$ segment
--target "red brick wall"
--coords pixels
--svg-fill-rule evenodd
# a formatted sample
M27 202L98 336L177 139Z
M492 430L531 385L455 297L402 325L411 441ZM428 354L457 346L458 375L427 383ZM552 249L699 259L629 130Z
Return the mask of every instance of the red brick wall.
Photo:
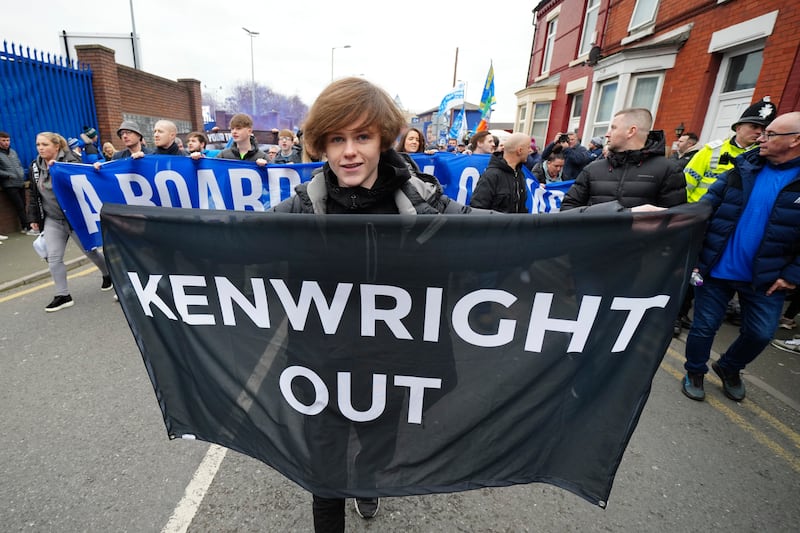
M668 140L672 139L675 127L683 121L686 131L701 133L721 61L721 54L708 54L708 47L712 34L722 29L777 10L779 14L772 34L766 39L761 72L754 91L754 101L768 94L778 105L778 113L794 110L798 99L797 88L792 86L791 79L800 75L796 66L800 41L800 3L781 0L738 0L720 4L707 0L661 0L655 30L659 34L693 22L689 38L677 56L675 67L667 72L654 128L665 130ZM612 4L602 52L607 56L621 49L620 41L628 35L627 27L636 0L622 0ZM784 103L784 91L787 97Z
M555 8L560 6L555 44L549 70L549 76L559 75L558 92L563 95L567 83L579 78L588 77L587 90L583 103L581 129L585 120L585 113L589 103L588 90L591 86L592 67L577 65L570 67L569 63L575 60L580 43L585 11L585 0L565 0L561 3L555 0L544 5L538 13L537 28L534 35L534 40L528 80L528 86L533 85L541 73L545 42L547 37L547 15ZM542 147L560 131L564 131L568 125L572 99L568 96L561 96L552 102L547 138L539 143ZM602 20L598 20L598 32L601 27Z
M154 118L189 122L192 130L203 130L200 81L192 79L171 80L115 63L114 51L99 45L75 46L79 60L90 65L93 72L93 82L98 118L98 130L103 142L110 141L120 150L123 146L115 132L123 119L123 115L142 115Z
M675 127L682 121L686 130L701 134L723 54L708 54L708 46L713 32L777 10L779 14L772 34L766 39L762 67L754 93L754 101L768 94L777 105L779 114L796 110L800 101L800 23L800 2L787 2L783 0L733 0L720 4L713 0L660 0L654 35L660 35L688 24L693 23L688 40L677 55L675 67L667 71L654 127L665 130L668 140L672 140ZM540 4L527 85L532 85L540 70L545 38L547 13L560 4L558 36L550 74L560 74L558 97L553 103L550 129L555 130L567 123L569 99L564 93L565 83L582 75L589 75L591 84L591 70L582 66L568 67L566 63L574 58L582 27L585 5L585 0L552 0ZM602 39L601 43L602 55L608 57L623 50L622 40L629 36L628 27L636 0L601 0L597 27ZM588 106L588 94L583 105ZM636 46L638 41L626 45Z

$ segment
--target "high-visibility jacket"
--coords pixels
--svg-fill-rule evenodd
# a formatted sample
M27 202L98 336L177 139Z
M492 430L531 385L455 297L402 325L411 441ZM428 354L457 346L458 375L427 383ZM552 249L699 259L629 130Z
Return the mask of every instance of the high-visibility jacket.
M688 202L696 202L707 192L709 187L716 181L718 175L733 168L733 160L739 155L758 145L753 145L749 148L742 148L731 142L733 138L718 140L708 143L693 156L684 169L684 173L686 181L687 197Z

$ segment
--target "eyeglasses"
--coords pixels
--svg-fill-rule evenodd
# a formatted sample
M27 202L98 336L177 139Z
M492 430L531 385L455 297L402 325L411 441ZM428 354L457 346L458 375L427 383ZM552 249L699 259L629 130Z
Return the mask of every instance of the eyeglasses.
M293 140L292 137L284 136L282 137L280 137L279 140L284 141L289 141Z
M796 135L800 135L800 131L779 133L770 131L768 132L762 132L759 136L759 137L763 137L767 139L767 140L771 140L774 137L779 136Z

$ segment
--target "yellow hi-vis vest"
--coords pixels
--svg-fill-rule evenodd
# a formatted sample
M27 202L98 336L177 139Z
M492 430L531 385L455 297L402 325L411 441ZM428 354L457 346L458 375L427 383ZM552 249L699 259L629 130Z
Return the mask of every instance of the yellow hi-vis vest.
M717 176L733 167L733 159L748 150L731 144L732 137L723 141L719 140L708 143L691 158L684 169L688 202L697 202L708 190L713 183L717 180ZM758 145L752 145L751 149Z

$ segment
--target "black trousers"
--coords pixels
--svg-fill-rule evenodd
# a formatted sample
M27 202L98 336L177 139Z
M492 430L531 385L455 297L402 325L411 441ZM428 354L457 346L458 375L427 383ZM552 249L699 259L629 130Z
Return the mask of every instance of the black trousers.
M314 528L315 533L344 533L345 529L345 499L335 498L323 498L313 494L313 505L312 503Z

